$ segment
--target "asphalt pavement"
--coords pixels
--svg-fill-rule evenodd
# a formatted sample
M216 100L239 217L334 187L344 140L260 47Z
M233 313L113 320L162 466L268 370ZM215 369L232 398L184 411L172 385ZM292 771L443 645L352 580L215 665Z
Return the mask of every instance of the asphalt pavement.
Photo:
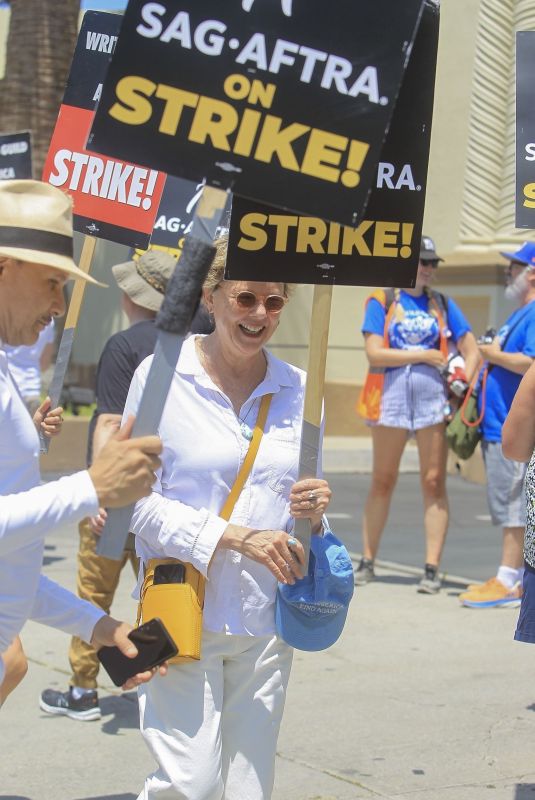
M416 473L402 474L381 548L382 563L375 582L356 591L341 640L327 651L313 654L296 652L278 750L274 800L349 800L353 798L387 798L401 800L535 800L535 648L512 641L518 611L509 609L478 611L461 608L457 596L468 579L489 577L482 551L500 544L498 534L485 517L484 488L451 479L452 524L445 559L447 574L443 590L434 597L415 592L422 559L422 525ZM38 709L38 695L44 687L66 688L68 680L67 637L56 631L28 622L22 637L30 662L29 675L0 712L0 800L134 800L153 764L137 729L137 705L134 693L120 694L102 674L100 691L103 719L87 723L46 715ZM337 530L355 552L359 545L359 521L369 476L329 472L335 492L332 514ZM65 528L48 537L44 573L72 588L75 580L77 538L75 528ZM115 615L132 620L136 609L130 596L133 580L128 567L122 576L114 608ZM494 553L487 566L497 565Z

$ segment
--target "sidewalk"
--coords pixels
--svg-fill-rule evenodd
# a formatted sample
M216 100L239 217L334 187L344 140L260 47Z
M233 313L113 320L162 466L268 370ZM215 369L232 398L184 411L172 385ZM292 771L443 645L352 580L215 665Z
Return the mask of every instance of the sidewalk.
M315 654L296 653L285 717L280 737L274 800L351 800L355 798L390 798L398 800L529 800L535 797L535 647L512 642L517 610L474 611L460 608L457 598L460 586L448 584L437 597L416 594L417 577L391 566L379 569L377 581L357 590L342 639L329 651ZM134 693L120 695L102 674L102 721L84 723L43 714L36 703L42 688L68 686L67 636L29 622L22 636L31 665L28 676L0 713L2 744L0 800L135 800L146 774L152 769L151 759L137 730L137 705ZM71 588L75 584L76 530L66 528L48 539L45 573ZM125 568L114 609L116 615L132 619L135 609L129 594L133 579Z
M325 436L323 443L322 465L324 473L335 473L346 472L369 473L372 468L372 443L371 436L354 437L344 436ZM400 466L400 472L418 472L418 455L414 440L410 440L403 454Z

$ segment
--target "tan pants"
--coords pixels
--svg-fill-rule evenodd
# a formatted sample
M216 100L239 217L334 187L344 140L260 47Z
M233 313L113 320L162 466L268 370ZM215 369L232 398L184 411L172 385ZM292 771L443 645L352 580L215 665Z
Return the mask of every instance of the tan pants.
M121 561L116 561L99 555L94 551L99 538L90 529L88 520L83 520L79 526L80 539L78 557L77 589L79 597L91 602L109 613L122 569L129 560L136 576L138 572L138 560L133 549L125 549ZM69 653L69 659L72 671L71 685L92 689L97 687L96 681L100 665L94 649L77 637L72 637Z

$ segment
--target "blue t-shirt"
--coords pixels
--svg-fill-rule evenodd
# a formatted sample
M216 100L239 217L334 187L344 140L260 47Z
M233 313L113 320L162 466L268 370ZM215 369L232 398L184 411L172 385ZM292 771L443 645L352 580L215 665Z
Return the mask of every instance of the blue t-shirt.
M440 345L439 326L437 316L429 312L429 299L427 295L413 296L401 290L399 297L399 303L404 311L402 318L398 319L395 311L391 319L389 327L389 343L391 348L404 350L421 349L439 349ZM445 331L446 337L456 343L465 334L472 329L457 304L451 298L446 298L447 320L448 329ZM361 332L375 334L383 336L386 312L382 304L373 297L368 301Z
M523 376L502 367L494 365L488 374L486 388L485 412L481 427L483 438L488 441L495 442L500 442L502 437L502 428L521 380ZM501 346L509 331L515 326L505 344L503 351L507 353L520 353L535 358L535 302L516 310L507 320L497 333ZM478 407L480 410L482 399L480 391L478 398Z

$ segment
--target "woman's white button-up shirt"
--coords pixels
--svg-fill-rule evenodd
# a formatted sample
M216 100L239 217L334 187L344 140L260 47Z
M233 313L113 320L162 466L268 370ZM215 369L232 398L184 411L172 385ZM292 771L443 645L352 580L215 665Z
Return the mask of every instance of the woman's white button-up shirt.
M215 549L228 523L219 515L245 457L249 445L240 428L240 419L253 429L262 395L273 393L263 437L250 474L232 513L230 522L253 528L292 531L294 521L289 512L289 492L298 475L298 462L306 373L267 353L267 375L243 405L237 417L228 398L217 388L201 366L195 350L195 335L184 342L159 429L163 444L162 465L151 495L137 503L131 527L136 534L137 550L142 559L173 557L190 562L207 577L203 627L211 631L238 634L264 635L275 632L274 607L277 581L267 568L234 551ZM152 355L140 365L132 381L124 415L136 412L151 362Z

